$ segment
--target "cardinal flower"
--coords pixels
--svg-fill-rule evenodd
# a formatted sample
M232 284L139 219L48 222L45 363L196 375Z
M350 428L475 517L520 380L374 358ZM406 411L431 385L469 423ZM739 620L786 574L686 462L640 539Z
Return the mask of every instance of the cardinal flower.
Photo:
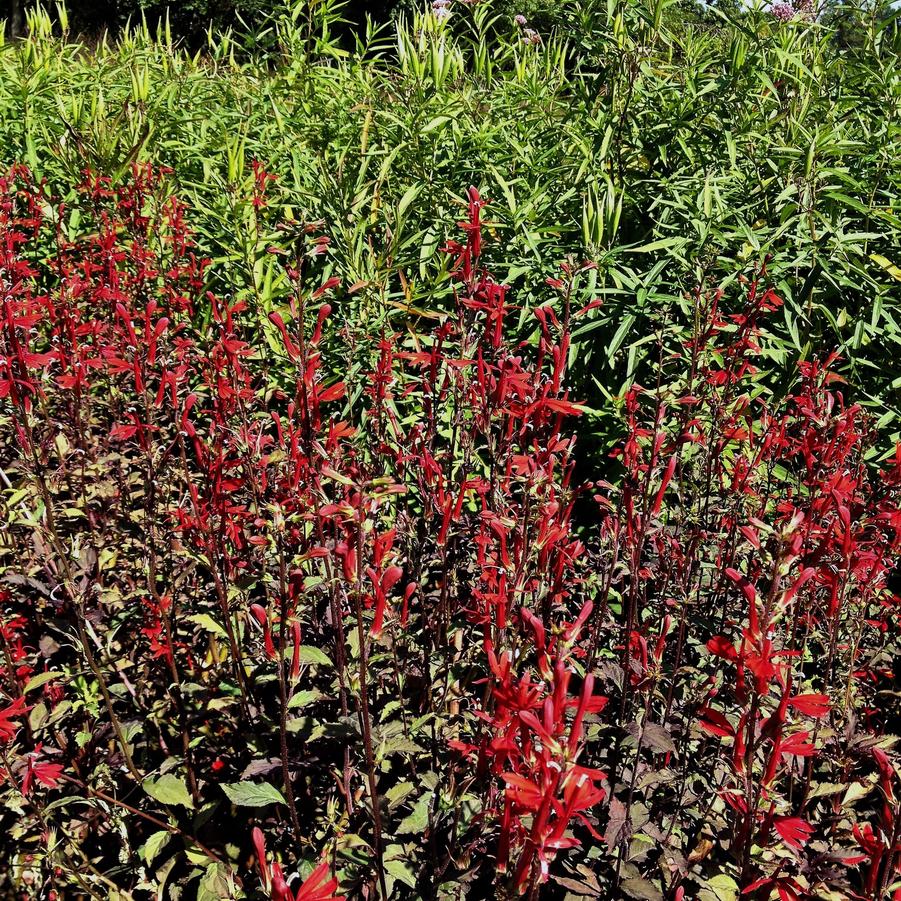
M37 782L48 788L54 788L58 783L63 770L62 765L39 759L42 745L38 744L35 748L35 752L27 757L25 773L23 777L21 792L27 796Z
M323 860L295 892L291 890L278 863L274 862L270 865L267 860L264 836L259 828L254 828L252 836L264 889L268 892L271 901L345 901L344 897L335 894L338 889L338 880L331 875L328 862Z
M800 817L777 817L774 822L774 828L788 847L800 848L805 844L814 830L810 824Z
M4 709L0 709L0 742L7 742L12 740L18 730L18 724L12 721L19 718L27 712L28 708L23 697L19 697Z

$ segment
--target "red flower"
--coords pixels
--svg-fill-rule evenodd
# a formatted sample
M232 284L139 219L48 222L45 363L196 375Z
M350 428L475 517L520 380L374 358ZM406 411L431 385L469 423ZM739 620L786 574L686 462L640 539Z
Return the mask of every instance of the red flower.
M18 730L18 724L13 723L13 720L23 716L29 708L25 703L24 697L19 697L13 701L11 705L0 711L0 741L6 742L12 740Z
M300 887L293 897L293 901L345 901L344 897L335 895L338 888L338 880L331 876L328 861L322 861L308 878ZM290 901L290 895L286 895L285 901Z
M706 647L711 654L721 657L727 660L735 660L738 654L733 643L725 637L720 635L712 638L707 642Z
M741 891L743 895L751 894L759 889L768 887L777 889L779 901L797 901L806 895L800 883L789 877L762 877L749 885Z
M28 795L33 787L35 779L47 788L54 788L58 783L64 767L59 764L37 760L42 745L38 744L33 754L28 755L26 769L21 788L23 795Z
M817 718L827 716L831 708L829 699L826 695L820 694L801 694L795 696L789 700L789 706L803 714Z
M816 755L816 748L806 740L810 735L806 730L792 734L785 739L778 745L780 753L806 757Z
M799 817L777 817L773 824L775 829L787 846L800 849L807 841L814 830L808 822Z
M699 726L708 732L714 735L724 737L730 737L734 736L735 732L734 728L724 715L708 707L704 707L699 710Z
M274 863L270 866L267 861L264 836L259 828L254 828L252 838L264 888L269 893L272 901L345 901L345 897L334 894L338 888L338 880L331 876L328 862L323 860L293 894L278 863Z

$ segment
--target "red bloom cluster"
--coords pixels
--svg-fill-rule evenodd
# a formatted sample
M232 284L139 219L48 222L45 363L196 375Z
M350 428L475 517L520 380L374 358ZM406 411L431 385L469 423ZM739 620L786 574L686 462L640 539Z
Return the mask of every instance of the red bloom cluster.
M97 818L115 807L131 816L109 870L140 846L143 861L175 832L208 856L207 884L233 874L217 850L235 830L252 844L264 889L274 901L335 901L339 877L348 895L439 897L442 881L534 898L548 880L593 879L611 895L695 897L725 877L747 896L882 898L898 872L900 815L889 709L899 605L890 585L901 547L901 449L880 474L870 460L877 436L868 414L841 394L836 359L800 363L797 384L785 399L768 391L766 320L781 304L759 271L733 313L721 292L696 291L689 340L661 338L656 386L630 385L621 400L623 437L603 479L579 482L575 423L591 412L570 388L579 327L599 306L582 288L590 264L566 263L548 302L528 312L484 264L484 199L471 187L463 242L449 242L454 299L430 329L419 331L384 304L363 324L346 313L368 284L340 285L321 228L290 222L262 229L252 276L266 270L266 293L252 280L217 297L210 265L197 257L183 207L167 196L165 172L138 166L122 185L88 175L66 209L18 167L0 181L0 429L12 456L10 544L2 546L0 731L10 807L27 805L36 836L60 807L43 799L64 780ZM274 217L269 173L254 166L242 216ZM310 843L331 853L297 889L288 877ZM422 833L430 849L428 866L410 861L405 836ZM280 857L269 863L260 825Z

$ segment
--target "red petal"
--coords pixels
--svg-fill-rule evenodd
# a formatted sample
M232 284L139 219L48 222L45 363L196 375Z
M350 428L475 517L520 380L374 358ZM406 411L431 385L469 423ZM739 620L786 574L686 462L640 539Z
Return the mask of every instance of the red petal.
M828 696L821 694L802 694L797 695L790 699L789 705L803 714L818 718L828 715L831 705Z
M733 737L735 733L734 728L724 715L708 707L704 707L699 710L699 726L711 734L723 737Z

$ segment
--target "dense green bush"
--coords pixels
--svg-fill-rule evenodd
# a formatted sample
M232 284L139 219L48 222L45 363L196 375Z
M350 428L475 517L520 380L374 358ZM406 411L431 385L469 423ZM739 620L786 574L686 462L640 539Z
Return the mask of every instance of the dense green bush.
M644 349L660 332L679 338L667 309L691 306L691 291L730 283L764 261L786 307L767 361L778 385L798 356L838 348L861 399L884 412L887 440L897 430L899 321L899 169L895 163L901 95L896 15L879 7L841 12L861 39L847 48L827 25L799 17L783 24L764 10L750 10L715 27L690 25L662 0L566 4L581 25L528 42L506 2L456 3L443 23L428 11L402 16L395 26L361 32L349 46L340 3L300 3L257 41L266 60L247 59L248 41L224 36L193 57L144 28L128 32L114 45L84 46L63 42L49 16L31 16L29 39L0 53L0 133L6 161L23 159L63 197L86 166L119 177L136 158L173 167L177 190L201 213L200 247L216 260L230 262L230 278L264 307L284 293L268 254L266 228L243 197L256 158L278 175L276 212L328 222L337 274L361 289L340 300L345 316L374 327L386 316L415 325L444 305L450 290L439 248L447 236L435 224L453 222L461 207L460 186L473 183L492 200L491 247L524 312L547 294L543 281L567 255L597 262L578 290L605 303L574 337L572 353L579 393L598 412L590 427L608 443L610 399L647 366Z

